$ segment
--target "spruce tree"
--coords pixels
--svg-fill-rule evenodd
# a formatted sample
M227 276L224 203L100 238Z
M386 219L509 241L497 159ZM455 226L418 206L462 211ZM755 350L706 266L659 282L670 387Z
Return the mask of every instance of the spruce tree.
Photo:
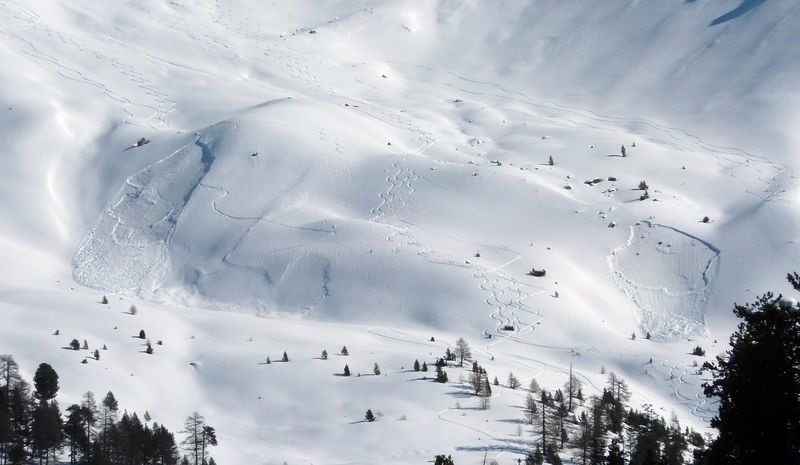
M710 424L719 431L719 435L709 447L708 464L753 465L764 463L787 464L800 463L800 366L800 310L795 303L767 293L751 304L734 306L733 313L742 320L730 339L730 349L713 363L706 362L702 367L712 373L714 380L704 385L705 395L719 398L719 412ZM800 291L800 276L796 273L787 276L795 290Z
M420 370L420 366L419 361L415 359L415 361L413 367L413 368L415 372L419 372Z
M343 371L343 376L349 376L351 375L350 370L348 365L346 364Z
M51 365L45 363L41 363L35 373L34 378L34 386L35 388L34 397L43 404L55 398L59 390L58 375Z

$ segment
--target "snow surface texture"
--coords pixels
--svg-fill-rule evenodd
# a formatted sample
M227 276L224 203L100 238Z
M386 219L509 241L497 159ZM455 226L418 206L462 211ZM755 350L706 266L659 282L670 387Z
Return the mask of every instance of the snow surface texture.
M769 289L791 295L783 277L800 263L800 193L795 176L799 159L800 5L792 0L751 1L611 0L590 8L581 0L481 2L411 0L90 2L0 0L0 130L4 140L0 190L0 317L0 352L13 352L29 372L41 361L50 360L64 379L66 401L88 389L113 391L131 408L165 412L160 420L176 431L185 415L199 409L222 434L218 463L366 463L360 449L346 445L357 434L372 463L420 463L438 453L453 453L457 462L477 463L485 453L512 464L532 442L530 430L520 438L514 433L524 392L500 389L489 412L454 408L475 406L452 369L447 387L425 383L407 369L416 358L430 362L461 335L474 344L477 361L502 380L509 370L551 388L561 386L570 363L586 382L585 395L602 393L601 365L631 381L638 403L648 403L704 429L715 407L703 397L689 350L698 343L715 356L735 324L729 308ZM110 345L101 362L82 365L51 334L56 327L65 335ZM366 373L377 360L387 376L342 379L338 359L331 368L312 358L345 344L352 350L352 370ZM166 343L148 359L129 336L144 327ZM370 426L356 423L367 407L386 415ZM275 360L285 348L294 362L260 366L268 353ZM168 377L175 381L156 392L145 380ZM641 201L640 181L647 181L649 198ZM125 314L131 303L141 308L138 316ZM95 304L104 292L112 308Z
M625 247L615 250L610 257L612 271L619 287L633 302L639 311L640 324L645 331L655 338L703 337L709 335L704 320L706 302L716 277L716 269L719 262L719 251L698 239L675 229L646 222L631 227L631 236Z

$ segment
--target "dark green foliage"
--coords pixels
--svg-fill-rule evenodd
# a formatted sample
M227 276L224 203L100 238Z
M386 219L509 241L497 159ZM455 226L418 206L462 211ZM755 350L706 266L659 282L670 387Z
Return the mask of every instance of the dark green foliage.
M349 376L351 375L350 370L348 365L346 364L343 371L343 376Z
M58 380L59 378L52 366L46 363L41 363L37 369L34 376L34 384L35 388L34 397L43 404L55 398L59 389Z
M45 464L55 459L57 451L63 452L70 464L107 465L176 465L178 461L177 448L172 434L165 428L156 424L151 427L142 424L135 413L131 415L125 414L120 421L116 420L117 402L112 393L106 394L99 412L91 392L87 392L81 404L72 404L66 411L66 418L62 418L58 404L53 400L58 390L58 376L50 365L41 364L35 376L35 391L33 395L27 384L19 378L13 359L0 356L0 463L7 465L27 465L35 461ZM217 438L207 436L208 445ZM100 427L96 428L98 417L101 421Z
M692 352L692 355L699 356L704 356L705 354L705 350L700 347L699 345L695 347Z
M74 339L70 342L69 347L73 350L80 350L80 343L77 339Z
M365 420L369 422L373 422L376 419L371 409L368 409L365 414Z
M608 455L606 461L607 465L623 465L625 464L623 451L620 446L620 440L616 437L611 440L608 450Z
M420 365L418 360L415 360L413 367L413 368L415 372L419 372L420 370Z
M138 338L142 339L146 339L146 334L144 330L142 328L139 333Z
M527 454L525 461L525 465L542 465L544 461L544 458L539 445L537 445L534 451Z
M550 444L546 444L544 448L544 460L551 465L562 465L562 460L558 454L557 449L554 445Z
M446 372L439 366L437 364L436 371L436 381L440 383L445 383L448 381L448 377Z
M718 438L710 444L707 460L709 464L753 465L765 463L786 464L800 464L800 367L800 312L796 306L768 292L751 304L735 306L733 313L742 320L730 340L730 348L724 356L718 356L714 363L706 362L702 367L713 375L713 381L704 385L705 395L719 398L719 413L710 424L720 432ZM795 273L787 277L795 290L800 291L800 277Z
M60 411L58 405L55 401L49 402L41 400L34 412L31 434L32 440L30 444L32 455L42 461L59 448L63 440L62 431L62 423Z
M454 462L451 456L437 455L434 460L434 465L454 465Z

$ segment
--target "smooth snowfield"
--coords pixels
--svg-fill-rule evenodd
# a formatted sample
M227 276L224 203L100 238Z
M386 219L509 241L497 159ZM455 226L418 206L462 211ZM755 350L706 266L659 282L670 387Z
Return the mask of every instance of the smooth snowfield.
M30 375L40 361L50 361L63 377L65 399L77 399L85 389L114 390L123 405L162 413L155 419L177 430L183 417L198 409L221 434L217 463L417 463L451 452L458 463L481 460L485 452L511 464L534 442L530 432L515 436L525 392L497 389L490 411L478 411L451 368L449 385L432 384L409 370L414 360L431 362L461 335L471 342L478 361L503 382L511 369L525 383L535 375L544 387L560 387L571 362L586 384L586 395L602 392L602 365L630 381L637 403L651 403L696 428L706 428L714 407L702 397L690 350L700 343L712 357L721 351L734 324L729 308L767 290L783 291L783 276L798 264L797 124L800 120L800 6L790 0L763 2L610 1L594 9L579 1L502 2L416 1L134 1L115 4L1 0L0 5L0 127L4 142L0 197L0 352L13 353ZM110 348L97 363L79 364L84 355L60 349L73 337ZM149 357L132 337L141 329L166 344ZM366 376L377 361L386 376L338 377L345 363ZM384 414L375 424L357 423L368 407ZM260 365L268 355L278 360L286 349L292 362ZM352 350L347 361L335 355L343 344ZM332 355L328 361L315 360L323 348ZM140 315L124 314L134 302ZM96 303L104 293L111 307Z

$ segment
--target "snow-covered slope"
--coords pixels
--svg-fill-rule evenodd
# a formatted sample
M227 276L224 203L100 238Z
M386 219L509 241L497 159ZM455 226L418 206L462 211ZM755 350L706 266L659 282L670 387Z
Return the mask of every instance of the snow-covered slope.
M223 350L187 341L153 366L121 354L110 382L122 389L128 371L146 370L150 377L184 368L193 359L209 360L201 374L186 372L179 382L201 392L226 378L224 390L244 394L237 401L171 392L170 422L197 408L228 427L231 440L282 445L281 454L269 455L257 446L223 445L230 462L259 456L274 464L290 458L351 464L357 454L337 447L341 416L372 395L379 404L427 397L428 387L408 397L396 383L350 391L334 383L335 404L319 415L323 431L288 410L298 385L328 385L330 373L309 366L264 394L262 378L246 381L266 349L238 343L254 334L307 359L348 339L376 356L363 358L364 372L377 357L397 370L446 347L425 342L433 331L445 342L495 335L476 356L501 378L508 369L558 387L571 360L594 389L601 388L600 365L611 367L633 382L641 401L676 410L699 428L709 416L686 352L698 341L714 352L733 326L730 307L768 289L783 290L782 277L798 263L797 124L800 120L800 7L794 1L608 1L592 8L580 1L224 1L24 2L0 2L0 129L5 143L0 186L0 307L8 324L0 328L0 347L30 364L52 356L67 379L86 379L100 391L104 372L75 364L42 337L58 326L64 333L91 332L91 340L110 340L121 316L102 321L88 305L102 292L137 304L152 309L140 317L175 341L195 332L230 342ZM446 449L475 457L483 450L465 448L476 430L504 453L509 452L507 423L464 424L448 417L446 396L407 409L410 417L442 420L442 437L419 438L409 425L401 450L381 449L381 462L416 463ZM285 429L253 436L227 416L232 411L252 424L285 423ZM242 400L259 395L277 399L267 413ZM316 452L294 442L315 434L323 438ZM653 335L652 341L629 341L630 333ZM544 277L529 276L531 268L547 270ZM515 412L498 408L494 421ZM132 401L145 408L156 396ZM139 148L131 145L142 136L151 141Z

